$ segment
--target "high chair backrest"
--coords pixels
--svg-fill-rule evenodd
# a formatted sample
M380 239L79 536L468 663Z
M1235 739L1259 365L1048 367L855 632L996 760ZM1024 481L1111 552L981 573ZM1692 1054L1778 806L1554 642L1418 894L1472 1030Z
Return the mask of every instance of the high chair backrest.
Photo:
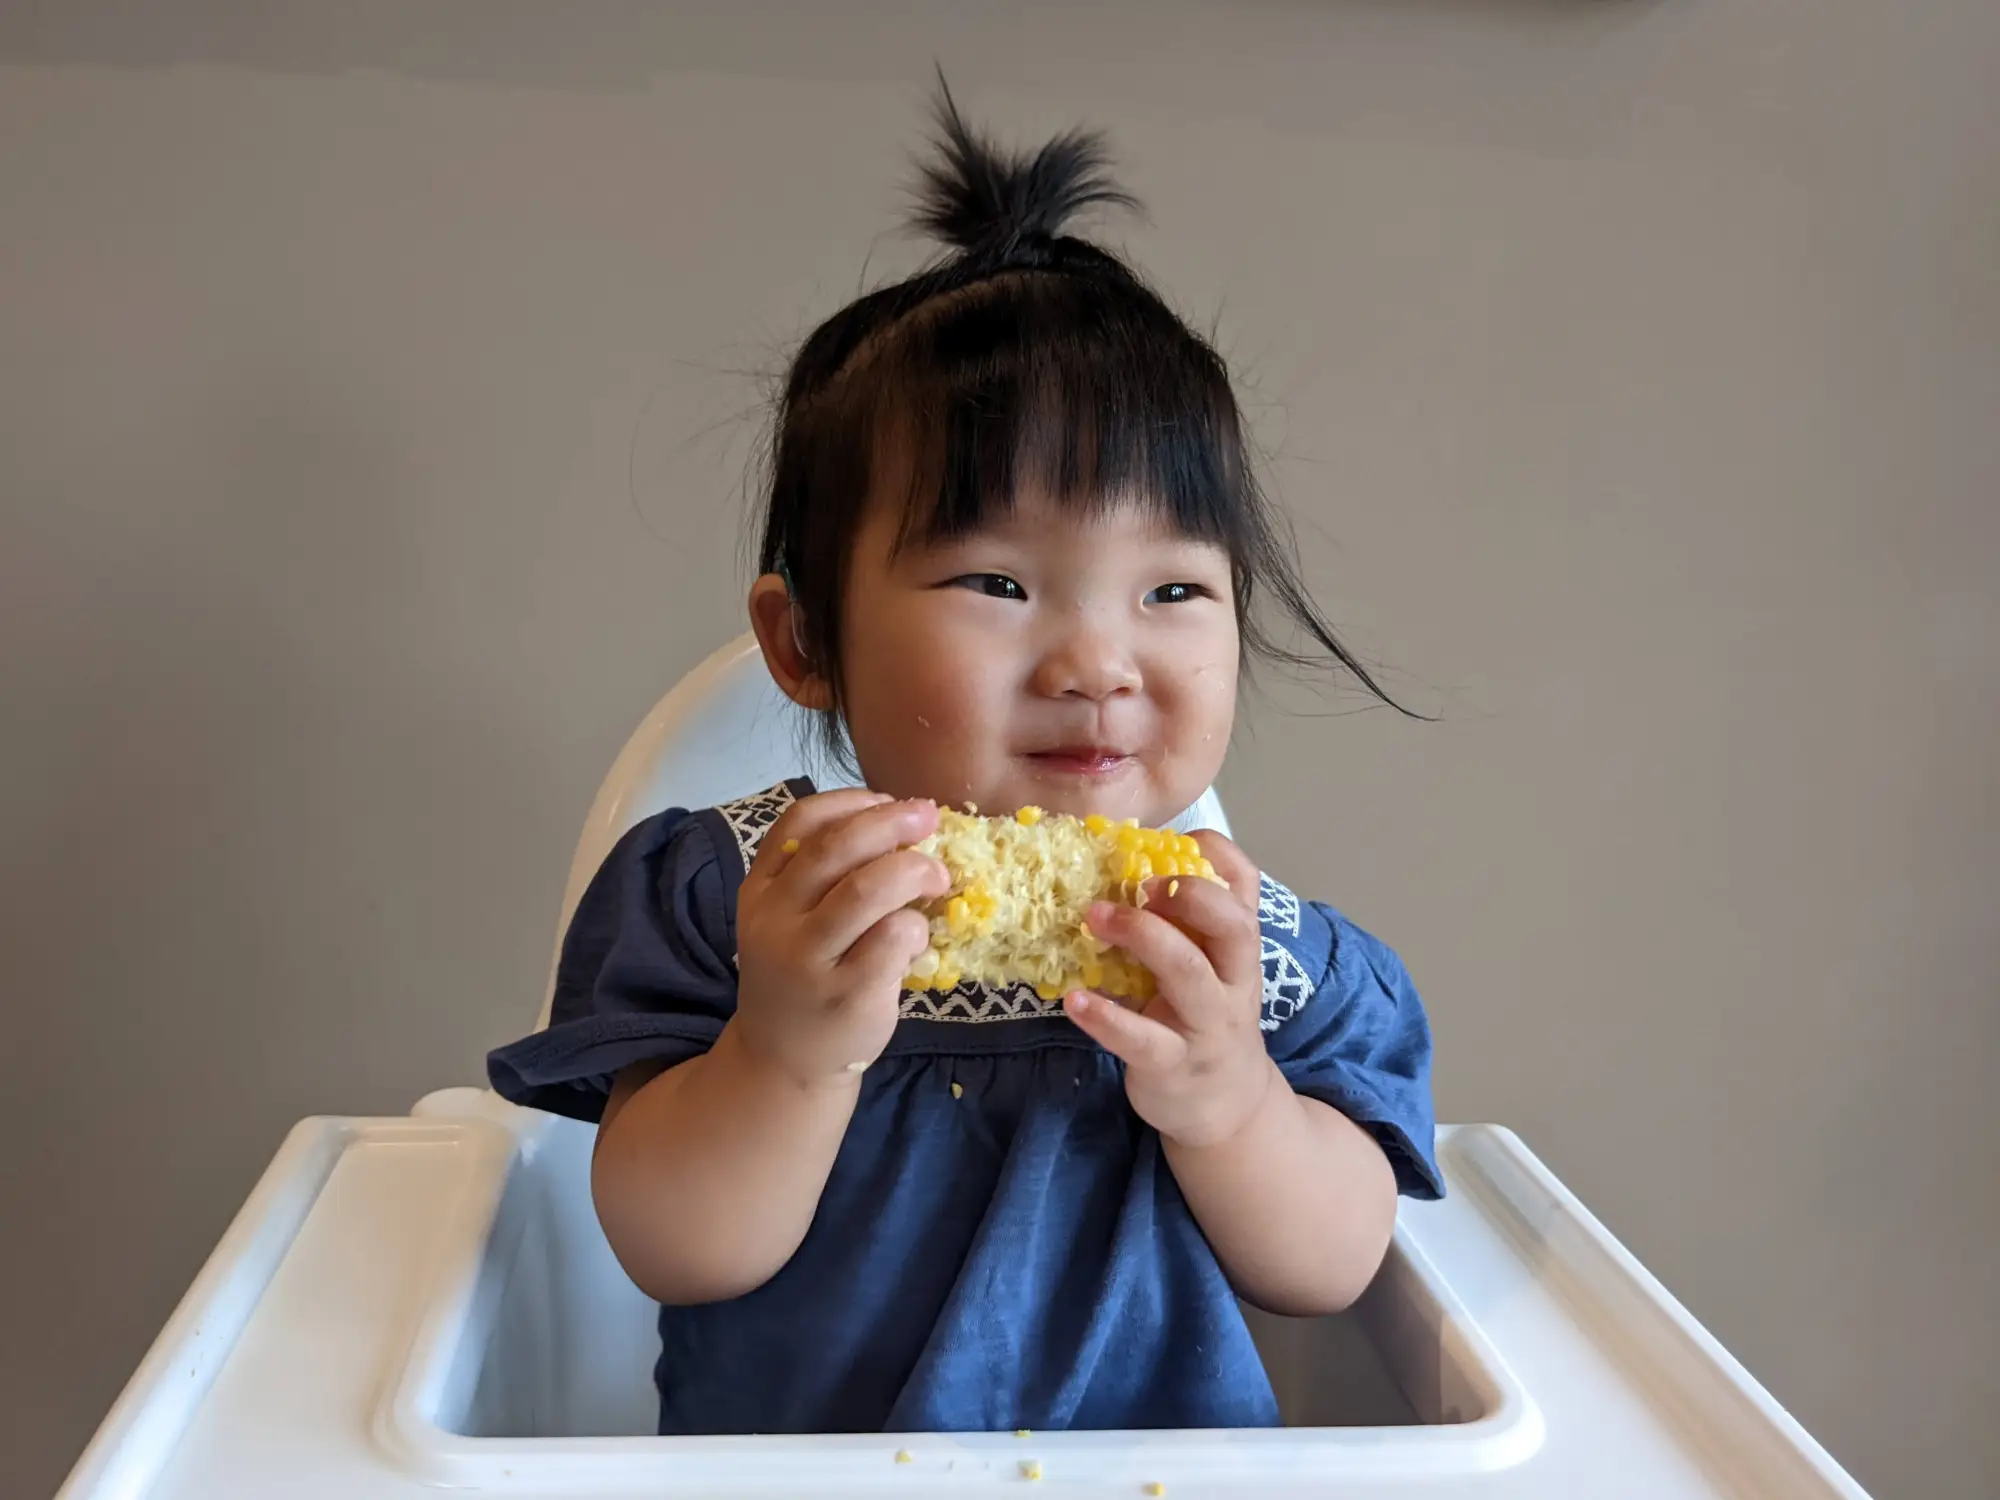
M820 747L807 712L787 700L769 676L753 636L746 634L720 649L683 678L659 701L627 741L597 793L575 853L563 903L557 946L586 887L619 838L639 822L669 807L704 808L755 792L805 773L822 789L854 784L853 777L832 763ZM1230 825L1212 787L1171 825L1182 832L1205 827L1228 834ZM548 1023L548 997L546 992L538 1027Z

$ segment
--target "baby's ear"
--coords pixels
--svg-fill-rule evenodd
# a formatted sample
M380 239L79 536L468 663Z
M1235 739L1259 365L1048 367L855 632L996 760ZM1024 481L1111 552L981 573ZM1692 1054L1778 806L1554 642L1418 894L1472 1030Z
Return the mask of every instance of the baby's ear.
M771 677L790 700L810 710L825 711L833 707L831 685L817 672L804 646L799 612L782 577L776 573L762 575L753 583L748 602L752 626Z

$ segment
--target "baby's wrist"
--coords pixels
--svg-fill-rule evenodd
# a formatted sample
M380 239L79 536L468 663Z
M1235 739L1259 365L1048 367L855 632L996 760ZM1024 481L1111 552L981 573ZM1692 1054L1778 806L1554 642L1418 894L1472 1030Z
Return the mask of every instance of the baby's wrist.
M1212 1152L1230 1150L1242 1140L1255 1134L1266 1116L1293 1094L1278 1067L1266 1056L1259 1057L1259 1065L1240 1087L1240 1094L1235 1100L1217 1101L1217 1108L1201 1112L1178 1131L1161 1131L1164 1142L1180 1151Z
M724 1053L725 1065L742 1073L748 1082L813 1095L856 1095L866 1064L829 1066L811 1060L786 1056L781 1048L767 1046L754 1027L746 1026L739 1015L726 1023L711 1053Z

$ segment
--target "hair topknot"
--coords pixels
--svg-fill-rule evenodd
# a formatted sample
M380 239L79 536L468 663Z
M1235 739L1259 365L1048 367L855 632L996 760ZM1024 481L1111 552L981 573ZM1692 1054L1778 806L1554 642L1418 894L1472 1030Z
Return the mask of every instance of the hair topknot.
M940 71L934 111L938 130L931 159L921 164L914 224L970 258L1031 263L1040 258L1035 251L1050 247L1081 212L1103 204L1138 211L1139 201L1117 185L1108 171L1109 156L1101 133L1076 129L1065 131L1031 154L1009 151L973 130L964 120Z

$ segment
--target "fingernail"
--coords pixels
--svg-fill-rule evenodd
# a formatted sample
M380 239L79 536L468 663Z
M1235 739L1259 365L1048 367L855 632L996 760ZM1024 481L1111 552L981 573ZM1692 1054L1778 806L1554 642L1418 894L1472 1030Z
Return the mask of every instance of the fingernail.
M1089 1009L1091 1002L1089 995L1082 991L1076 991L1067 996L1064 1001L1065 1009L1071 1012L1083 1012Z

